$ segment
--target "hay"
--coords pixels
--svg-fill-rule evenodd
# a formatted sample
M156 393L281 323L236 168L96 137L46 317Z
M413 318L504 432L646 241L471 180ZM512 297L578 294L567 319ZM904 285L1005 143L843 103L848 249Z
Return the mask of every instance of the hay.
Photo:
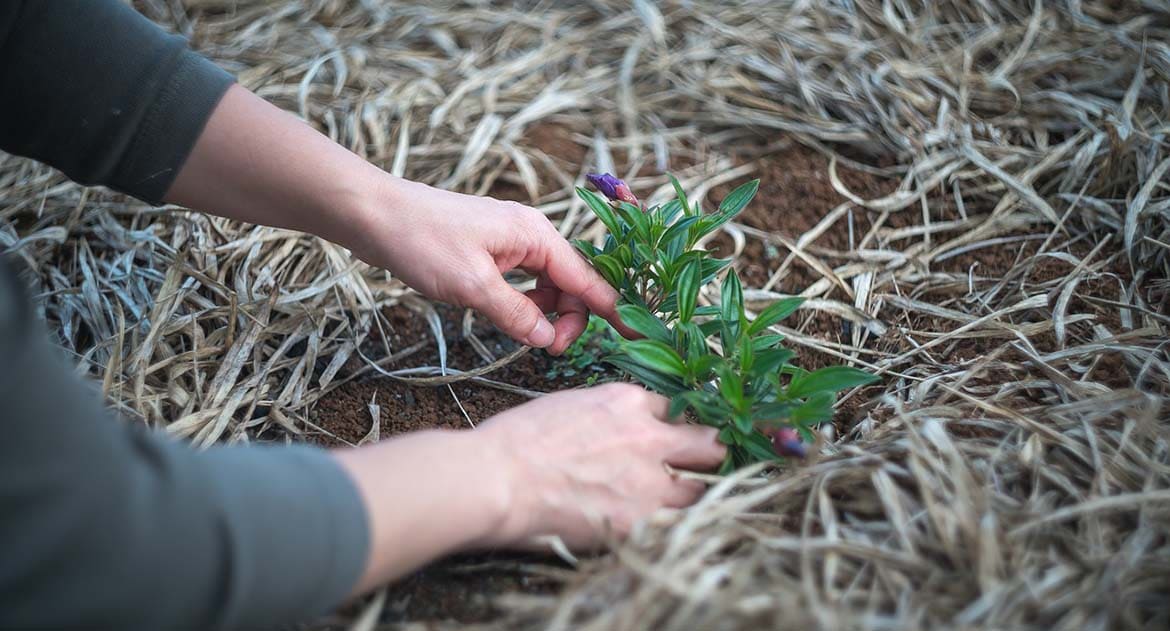
M864 206L880 218L847 252L816 247L811 236L727 226L736 243L767 240L788 257L768 284L747 293L762 309L778 279L797 259L822 277L805 289L810 315L788 332L794 344L878 370L885 390L852 394L864 418L841 436L827 438L816 461L781 473L750 471L721 482L697 507L648 525L609 555L583 563L558 595L508 597L498 628L676 629L703 628L1167 628L1170 620L1170 465L1166 416L1170 171L1170 9L1165 3L915 2L564 2L502 7L457 2L142 1L146 14L181 31L251 87L392 172L466 192L486 193L499 179L523 187L567 235L596 236L598 229L569 192L593 164L628 176L687 156L696 165L677 172L687 189L703 194L722 181L752 173L760 153L729 150L762 133L771 148L796 141L833 155L829 178L850 203L829 214L813 233L839 228ZM315 430L308 413L332 388L416 352L370 342L386 325L379 309L405 298L405 289L386 274L354 263L342 249L311 237L196 215L156 211L103 190L78 188L47 168L6 157L0 164L0 243L23 259L39 288L38 305L82 371L100 380L112 404L129 416L200 443L294 437ZM546 120L571 129L589 157L569 172L526 141L525 131ZM835 169L845 164L901 177L897 192L867 200L846 189ZM988 250L1022 253L1006 274L945 271L947 262ZM804 330L819 311L854 322L851 344L826 343ZM421 366L394 376L443 384L464 376L492 384L490 373ZM639 190L668 191L662 176L632 178ZM879 169L858 164L891 154L898 164ZM955 204L958 219L938 221L942 204Z

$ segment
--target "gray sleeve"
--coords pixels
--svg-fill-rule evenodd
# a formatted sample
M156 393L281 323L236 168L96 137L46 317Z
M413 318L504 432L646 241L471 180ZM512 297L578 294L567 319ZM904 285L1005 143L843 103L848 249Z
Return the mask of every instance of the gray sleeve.
M10 0L0 3L0 149L35 159L60 169L73 180L86 184L102 184L157 205L169 188L211 114L233 80L229 74L188 49L182 37L168 34L120 0Z
M215 447L202 452L113 420L90 389L66 368L36 322L8 265L0 258L0 437L0 628L59 628L176 629L265 628L318 615L339 604L356 583L364 567L369 537L366 512L353 482L326 452L308 447Z

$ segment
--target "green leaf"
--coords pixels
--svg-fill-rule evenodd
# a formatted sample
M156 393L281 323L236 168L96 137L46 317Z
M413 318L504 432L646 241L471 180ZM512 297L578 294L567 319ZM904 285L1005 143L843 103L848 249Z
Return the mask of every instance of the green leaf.
M707 284L720 272L732 262L732 258L720 259L713 259L707 258L702 261L702 284Z
M668 177L676 193L678 199L682 205L687 215L692 215L692 210L685 192L683 188L677 179L673 174L668 174Z
M689 390L679 379L666 375L644 366L623 355L617 355L606 358L606 362L627 373L649 388L664 395L670 397Z
M718 385L720 393L730 406L734 409L740 409L744 407L744 400L743 385L741 377L733 370L725 364L716 368L719 379Z
M621 304L616 308L623 323L646 338L668 344L672 342L671 332L661 320L644 307L632 304Z
M742 211L755 195L759 187L760 180L756 179L746 183L736 188L723 199L719 206L718 211L723 223L728 221Z
M594 266L610 285L616 289L620 289L625 279L624 267L621 264L613 255L605 254L600 254L593 258L592 263Z
M715 305L704 305L696 308L693 315L698 316L707 316L707 317L720 315L720 307Z
M655 252L648 246L640 242L636 242L634 245L634 251L640 256L643 261L651 263L657 262L658 258Z
M728 322L740 322L744 314L742 286L735 270L731 270L724 279L721 289L721 317Z
M752 338L752 346L754 351L759 351L773 348L780 344L785 338L785 336L776 334L778 335L760 335Z
M628 225L633 226L637 235L645 242L650 242L650 221L641 208L625 202L620 202L618 206L618 212Z
M693 376L696 380L703 381L707 380L715 369L723 363L723 358L713 353L705 355L702 355L692 360L688 360L687 364Z
M752 413L754 418L759 422L769 424L768 421L776 421L785 420L789 418L792 412L797 406L790 402L786 401L773 401L755 407Z
M668 247L675 243L685 243L685 239L687 232L692 225L699 221L700 218L696 216L688 216L671 225L664 233L659 242L661 246Z
M677 285L677 307L679 318L682 322L689 322L694 312L699 290L701 285L700 266L693 261L685 266L679 275Z
M678 217L680 213L684 211L682 204L676 199L674 200L670 200L661 206L661 217L664 223L668 224Z
M610 233L616 237L621 235L620 223L612 208L609 203L593 192L579 187L575 189L579 197L588 205L591 210L602 222Z
M725 323L721 320L713 319L702 323L699 327L703 334L708 337L720 332Z
M746 451L754 458L758 461L773 461L779 459L772 446L771 440L756 430L746 435L743 445Z
M831 392L818 392L808 398L806 402L792 410L789 416L789 423L801 427L826 421L831 419L833 415L833 410L832 406L835 398Z
M845 389L878 381L876 376L855 368L843 366L830 366L819 370L794 377L788 386L787 395L792 398L805 397L818 392L834 393Z
M743 374L750 375L754 363L755 355L751 346L751 339L745 336L741 336L738 342L737 352L740 362L740 369Z
M775 348L771 349L765 349L756 353L750 372L754 376L761 376L776 373L780 367L792 359L796 355L793 351L783 348Z
M692 230L691 237L693 242L714 231L735 217L755 195L759 185L759 180L754 180L738 187L727 196L720 205L717 213L708 216Z
M684 411L688 407L693 410L704 424L713 425L720 425L731 412L722 400L712 393L692 390L675 396L671 403L671 410L674 410L676 405L680 405ZM673 411L670 416L678 416Z
M629 341L623 345L623 351L634 361L659 372L679 377L685 377L687 373L684 362L675 350L663 342L650 339Z
M599 249L591 243L587 241L579 239L576 239L571 242L590 262L595 256L601 253Z
M750 435L753 430L753 423L750 415L744 414L738 414L733 417L733 423L737 430L742 434L746 436Z
M710 351L706 343L706 337L702 332L698 325L692 322L676 324L675 329L678 340L675 346L678 348L685 347L687 350L687 359L693 359L710 354Z
M734 445L739 443L739 437L738 433L734 427L729 425L721 429L718 435L718 440L725 445Z
M776 323L795 312L805 300L803 297L791 297L778 300L760 312L756 319L752 321L748 328L748 334L754 334L759 332Z
M612 255L620 262L623 267L628 268L634 267L634 253L632 248L628 244L624 243L616 247Z

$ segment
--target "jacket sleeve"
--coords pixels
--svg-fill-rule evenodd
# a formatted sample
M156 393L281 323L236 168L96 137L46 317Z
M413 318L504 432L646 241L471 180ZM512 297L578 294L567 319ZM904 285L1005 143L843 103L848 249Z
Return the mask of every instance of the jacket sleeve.
M101 184L158 205L177 174L213 110L233 80L229 74L188 49L182 37L168 34L120 0L12 0L0 3L0 150L42 161L61 170L73 180L86 184Z
M46 628L175 629L266 628L316 616L341 603L364 569L369 537L366 512L353 482L325 451L302 446L242 447L222 446L200 451L110 418L95 393L67 369L36 322L15 276L0 257L0 485L0 628Z

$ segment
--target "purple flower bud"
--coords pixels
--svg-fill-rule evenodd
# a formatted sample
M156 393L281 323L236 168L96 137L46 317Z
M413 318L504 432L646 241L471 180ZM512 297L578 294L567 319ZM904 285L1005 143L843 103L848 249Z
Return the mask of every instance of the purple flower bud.
M639 204L638 199L633 194L626 183L620 179L610 174L590 174L586 175L586 179L606 197L613 201L622 201L637 205Z
M772 443L774 451L780 456L797 458L802 459L806 457L807 451L796 429L784 427L776 430L772 433Z

